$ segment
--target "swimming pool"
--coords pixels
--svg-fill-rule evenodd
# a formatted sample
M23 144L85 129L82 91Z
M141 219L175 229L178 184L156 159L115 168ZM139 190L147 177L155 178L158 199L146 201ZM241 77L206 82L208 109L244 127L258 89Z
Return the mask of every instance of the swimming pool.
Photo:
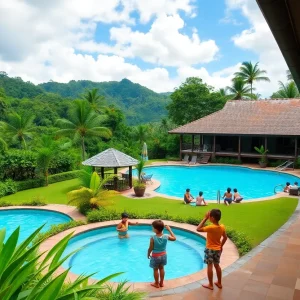
M190 188L193 196L196 197L199 191L204 191L204 198L212 200L217 198L217 194L218 190L223 194L228 187L237 188L245 200L250 199L268 197L274 195L274 187L279 184L284 184L289 181L292 185L296 181L300 181L298 177L280 172L276 172L263 170L256 170L244 167L226 166L199 166L195 167L181 166L159 166L155 167L148 167L144 169L147 174L153 174L153 179L159 180L161 184L156 192L167 195L179 197L183 198L183 194L187 188Z
M39 227L45 224L45 225L42 231L46 231L53 225L67 222L71 220L71 218L61 213L46 210L38 209L12 209L8 210L0 210L0 228L6 228L6 238L20 225L20 231L19 242L24 240Z
M118 239L115 226L97 229L82 233L72 238L66 250L66 254L81 247L85 247L63 263L63 267L68 268L72 266L71 273L80 274L88 271L88 273L99 272L92 278L100 279L113 273L122 272L126 273L113 279L113 281L121 281L126 279L131 282L149 282L153 280L153 273L149 266L149 259L147 259L147 254L150 238L154 234L150 225L130 226L130 238L126 239ZM168 242L167 250L168 256L168 263L166 267L166 279L172 279L188 275L199 271L204 268L203 261L203 253L205 246L205 239L200 236L188 231L172 228L173 231L177 238L176 242ZM184 260L184 268L182 267Z

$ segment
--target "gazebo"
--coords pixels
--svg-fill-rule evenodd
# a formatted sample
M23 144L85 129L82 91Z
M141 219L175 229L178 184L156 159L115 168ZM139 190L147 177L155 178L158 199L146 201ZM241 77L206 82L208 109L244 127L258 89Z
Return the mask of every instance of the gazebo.
M113 168L116 176L118 173L118 168L129 167L128 184L131 189L132 187L132 166L138 165L138 160L135 159L128 155L113 148L110 148L82 162L83 165L101 168L101 176L104 180L104 168ZM114 189L117 189L117 176L114 179Z

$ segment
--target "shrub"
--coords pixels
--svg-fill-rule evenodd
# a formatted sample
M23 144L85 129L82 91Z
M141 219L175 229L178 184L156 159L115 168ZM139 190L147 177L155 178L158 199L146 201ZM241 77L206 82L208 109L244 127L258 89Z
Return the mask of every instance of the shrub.
M75 164L74 157L69 153L61 152L51 160L49 168L49 174L56 174L71 171Z
M168 220L180 223L187 223L193 225L199 225L199 219L194 218L190 217L186 218L183 218L179 216L172 216L165 212L165 214L149 213L145 214L141 214L134 212L127 212L131 220L132 219L159 219ZM121 212L113 210L109 210L104 208L97 210L89 211L87 214L87 218L89 223L100 222L114 220L119 220ZM231 228L227 228L227 232L228 236L235 244L241 256L244 255L252 249L251 243L245 234L241 232L238 232Z
M47 205L45 201L44 202L44 198L42 198L39 196L34 196L31 201L25 202L23 202L19 205L24 206L43 206Z
M5 201L1 201L0 203L0 207L7 207L12 206L14 205L10 202Z
M240 255L241 256L242 256L249 252L252 248L252 246L249 240L245 234L241 232L238 232L229 227L227 227L226 230L228 236L236 246Z
M49 184L53 184L54 183L72 179L80 177L79 176L81 171L79 170L74 170L76 171L71 171L57 174L53 175L50 175L48 179Z
M13 180L9 179L5 180L7 181L1 182L0 183L0 198L5 196L8 195L13 194L17 192L17 185Z
M33 151L17 150L11 150L4 153L1 159L0 164L0 176L4 179L10 178L17 181L32 179L36 176L35 172L36 164L36 155Z
M51 226L49 230L45 232L41 232L37 235L33 241L34 244L38 243L43 240L48 239L48 238L66 230L79 226L87 224L86 223L82 221L78 221L72 220L70 221L65 223L54 225Z
M17 185L17 191L20 191L35 188L39 187L44 186L45 182L46 181L42 178L37 178L39 179L34 179L22 181L16 183Z

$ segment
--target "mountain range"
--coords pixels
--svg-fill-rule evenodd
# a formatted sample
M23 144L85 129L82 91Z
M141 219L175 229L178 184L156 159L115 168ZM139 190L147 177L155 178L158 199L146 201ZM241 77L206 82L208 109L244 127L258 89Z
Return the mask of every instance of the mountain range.
M32 99L42 94L50 93L59 95L64 98L71 99L79 98L85 91L96 88L98 89L100 95L104 95L107 105L114 105L120 108L124 113L128 125L134 125L151 122L157 122L167 115L166 106L170 100L169 93L159 94L139 84L134 83L127 79L124 79L119 82L115 81L107 82L95 82L87 80L73 80L68 83L60 83L52 81L36 85L30 82L25 82L19 77L9 77L5 72L0 72L0 87L4 88L5 92L7 96L19 99L28 98Z

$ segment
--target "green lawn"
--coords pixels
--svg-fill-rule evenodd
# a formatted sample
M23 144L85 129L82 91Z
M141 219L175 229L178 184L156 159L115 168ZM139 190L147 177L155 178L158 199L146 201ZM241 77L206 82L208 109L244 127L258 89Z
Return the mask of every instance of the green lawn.
M211 204L207 207L192 207L187 205L183 205L181 201L171 200L159 197L148 199L129 199L122 196L118 196L113 199L112 204L107 208L122 211L148 213L156 213L163 214L168 213L169 215L178 216L182 218L192 217L201 219L207 210L218 207L222 210L222 222L226 225L238 231L244 232L251 241L252 245L255 246L266 238L286 222L295 209L297 204L297 198L281 198L275 200L240 204L235 204L230 206ZM43 187L19 192L15 194L1 198L0 201L5 201L17 204L26 201L30 201L34 197L39 197L48 203L52 203L67 204L66 192L79 187L79 181L76 179L66 181L52 184L47 187Z

